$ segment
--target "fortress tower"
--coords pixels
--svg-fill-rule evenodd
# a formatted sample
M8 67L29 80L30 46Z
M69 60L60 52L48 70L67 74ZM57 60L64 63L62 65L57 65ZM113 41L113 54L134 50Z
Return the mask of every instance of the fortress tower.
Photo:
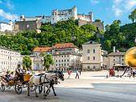
M72 16L75 18L73 19L78 19L77 14L77 7L75 5L72 9Z

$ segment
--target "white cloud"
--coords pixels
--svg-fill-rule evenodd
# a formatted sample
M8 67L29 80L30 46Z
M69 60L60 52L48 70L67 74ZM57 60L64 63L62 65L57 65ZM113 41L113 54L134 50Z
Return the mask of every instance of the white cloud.
M117 17L118 17L122 15L123 11L122 10L118 8L114 8L113 10L114 10L116 18Z
M99 2L99 0L90 0L92 4L98 4Z
M116 17L120 17L123 13L131 11L135 6L136 8L136 0L113 0L113 4L112 9L113 10Z
M130 0L126 2L126 4L125 8L128 10L130 10L134 8L135 6L136 8L136 0Z
M10 10L14 9L14 5L12 1L10 0L0 0L0 4L1 4L5 6Z
M18 16L14 14L12 14L8 12L6 12L2 9L0 9L0 16L3 18L9 20L13 20L11 21L18 19Z
M6 3L6 7L7 5L8 9L14 9L14 4L10 1L12 0L7 0Z

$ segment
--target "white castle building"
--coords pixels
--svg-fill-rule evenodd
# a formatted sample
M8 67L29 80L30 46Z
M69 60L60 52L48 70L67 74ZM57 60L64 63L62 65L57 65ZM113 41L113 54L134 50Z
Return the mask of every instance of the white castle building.
M22 58L19 52L16 52L3 47L0 47L0 72L9 71L13 71L18 67L16 66L20 63L22 63Z
M14 27L13 21L12 23L11 21L8 23L4 22L0 22L0 30L1 32L5 32L5 31L9 32L13 31Z
M51 16L43 16L29 17L25 17L23 14L20 18L21 21L26 21L39 20L43 23L49 23L54 24L58 22L59 21L65 21L71 18L75 19L73 20L78 20L76 19L88 22L92 22L93 20L93 16L92 12L88 12L90 13L88 15L82 14L78 14L77 12L77 8L75 5L74 7L70 9L60 10L57 9L52 11L52 12Z

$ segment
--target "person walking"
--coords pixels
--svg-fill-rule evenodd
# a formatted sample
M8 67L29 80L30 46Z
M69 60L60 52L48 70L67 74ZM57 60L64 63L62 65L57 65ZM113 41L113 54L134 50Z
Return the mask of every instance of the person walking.
M79 70L80 76L82 72L82 69Z
M79 80L79 74L80 74L78 70L76 70L76 74L75 79L77 79L78 78Z
M73 70L67 70L68 76L68 80L70 78L72 71Z

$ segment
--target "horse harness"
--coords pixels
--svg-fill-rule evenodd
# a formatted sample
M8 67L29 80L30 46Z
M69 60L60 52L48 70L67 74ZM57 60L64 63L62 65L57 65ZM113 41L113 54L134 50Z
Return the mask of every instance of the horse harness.
M40 74L37 76L41 76L40 77L39 81L40 85L50 83L49 79L48 79L46 74ZM44 75L44 81L42 83L42 78Z

